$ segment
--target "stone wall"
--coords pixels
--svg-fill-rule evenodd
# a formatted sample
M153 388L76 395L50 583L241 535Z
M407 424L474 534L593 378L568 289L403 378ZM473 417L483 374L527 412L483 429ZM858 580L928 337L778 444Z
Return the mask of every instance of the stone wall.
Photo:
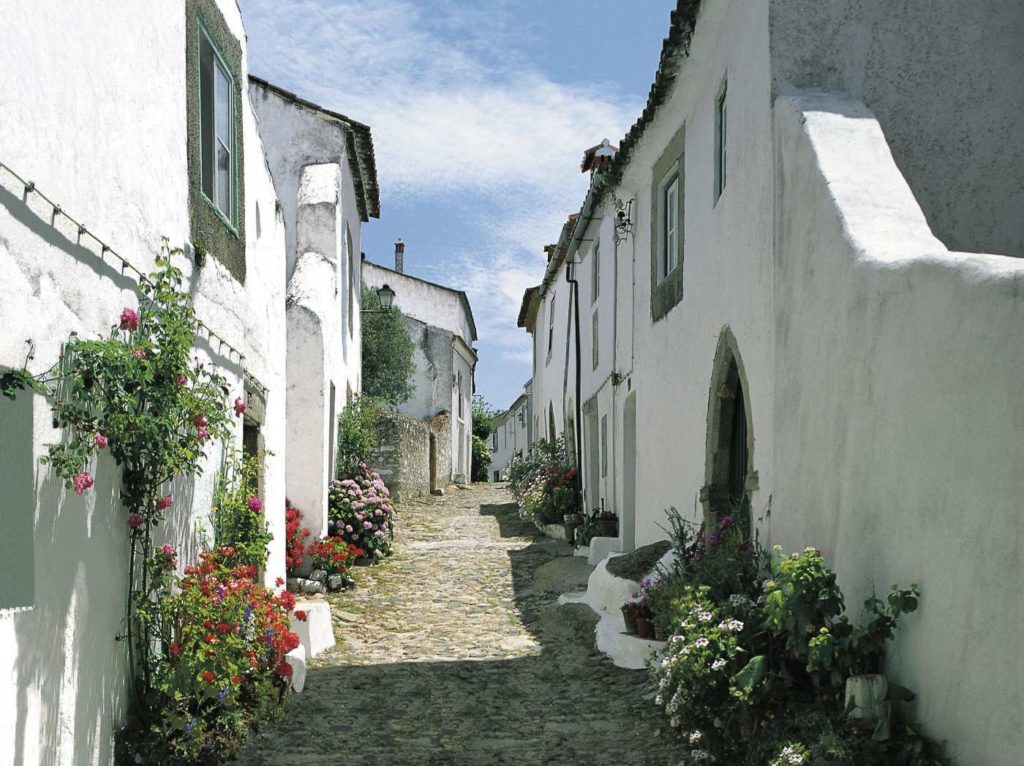
M450 417L446 411L429 420L421 420L396 411L380 414L376 423L377 435L377 446L371 456L370 464L380 475L396 500L430 493L432 489L442 488L448 484L451 474L450 431ZM431 438L435 444L435 484L431 486Z

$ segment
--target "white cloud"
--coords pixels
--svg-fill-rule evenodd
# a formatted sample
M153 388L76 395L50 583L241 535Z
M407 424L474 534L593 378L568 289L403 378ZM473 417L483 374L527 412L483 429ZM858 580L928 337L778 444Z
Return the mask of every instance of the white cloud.
M483 345L511 362L529 361L528 336L514 326L523 290L542 278L544 244L556 240L565 217L580 206L587 184L578 167L583 150L605 138L618 139L635 116L640 104L596 87L567 87L527 63L520 36L529 34L496 3L450 2L418 3L408 0L242 0L242 7L251 46L258 48L260 65L254 71L311 99L372 126L385 216L389 200L471 194L476 201L473 221L490 240L488 247L457 255L466 284L452 284L470 293ZM432 276L451 284L451 268Z

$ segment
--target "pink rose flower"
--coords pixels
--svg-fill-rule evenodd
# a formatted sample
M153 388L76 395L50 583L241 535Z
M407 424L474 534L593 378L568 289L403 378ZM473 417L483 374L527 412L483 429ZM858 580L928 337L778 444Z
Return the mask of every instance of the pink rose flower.
M140 513L136 513L129 514L127 522L129 527L132 529L136 529L140 527L145 523L145 519Z
M233 407L236 417L239 417L246 411L247 407L241 397L237 397L235 401Z
M169 557L173 557L175 555L175 551L172 545L168 543L164 543L159 549L163 554Z
M197 435L201 440L205 440L209 438L209 433L206 428L201 426L197 430Z
M131 356L134 359L140 360L144 360L148 357L144 349L139 348L132 351Z
M93 486L94 480L92 476L87 472L80 472L74 477L73 482L74 490L78 495L82 495L85 490Z
M259 497L255 496L251 496L248 500L248 507L252 512L257 513L262 510L263 505L262 501Z
M137 312L130 308L125 307L120 316L120 329L123 330L134 331L138 329L139 319Z
M167 495L157 500L155 506L157 511L162 511L171 506L172 502L172 495Z
M95 433L94 440L96 445L98 449L105 449L108 445L108 440L106 436L100 433Z
M205 415L201 414L194 417L194 425L198 428L205 428L208 424L208 420Z
M174 379L178 385L185 385L187 382L187 376L184 374L180 374Z

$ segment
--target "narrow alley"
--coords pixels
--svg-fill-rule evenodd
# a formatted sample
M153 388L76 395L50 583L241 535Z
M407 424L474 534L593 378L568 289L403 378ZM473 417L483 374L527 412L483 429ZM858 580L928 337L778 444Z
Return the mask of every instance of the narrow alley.
M665 725L644 697L648 673L618 669L594 649L593 614L585 605L557 605L559 593L584 588L590 568L563 543L539 536L533 527L522 522L502 485L476 485L450 494L401 504L395 555L377 567L356 569L358 588L330 597L338 645L310 668L304 693L290 700L284 721L262 731L238 757L239 764L266 765L332 764L338 766L480 766L501 764L579 766L661 765L677 762L679 745L660 739L656 731Z

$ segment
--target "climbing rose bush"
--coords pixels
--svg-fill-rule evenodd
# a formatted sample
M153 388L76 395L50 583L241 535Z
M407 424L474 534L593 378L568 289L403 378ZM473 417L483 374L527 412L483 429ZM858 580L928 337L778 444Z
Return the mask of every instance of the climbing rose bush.
M394 534L395 510L390 499L390 493L378 474L370 470L365 463L361 463L358 471L353 478L331 482L329 493L329 518L328 533L362 549L370 556L380 557L390 554Z
M256 456L243 457L240 453L235 453L227 460L227 466L218 478L211 515L215 542L220 546L230 545L234 552L231 558L223 563L232 566L240 564L253 566L260 570L265 567L268 555L267 546L273 538L264 515L262 499L258 495L258 481L263 462Z

